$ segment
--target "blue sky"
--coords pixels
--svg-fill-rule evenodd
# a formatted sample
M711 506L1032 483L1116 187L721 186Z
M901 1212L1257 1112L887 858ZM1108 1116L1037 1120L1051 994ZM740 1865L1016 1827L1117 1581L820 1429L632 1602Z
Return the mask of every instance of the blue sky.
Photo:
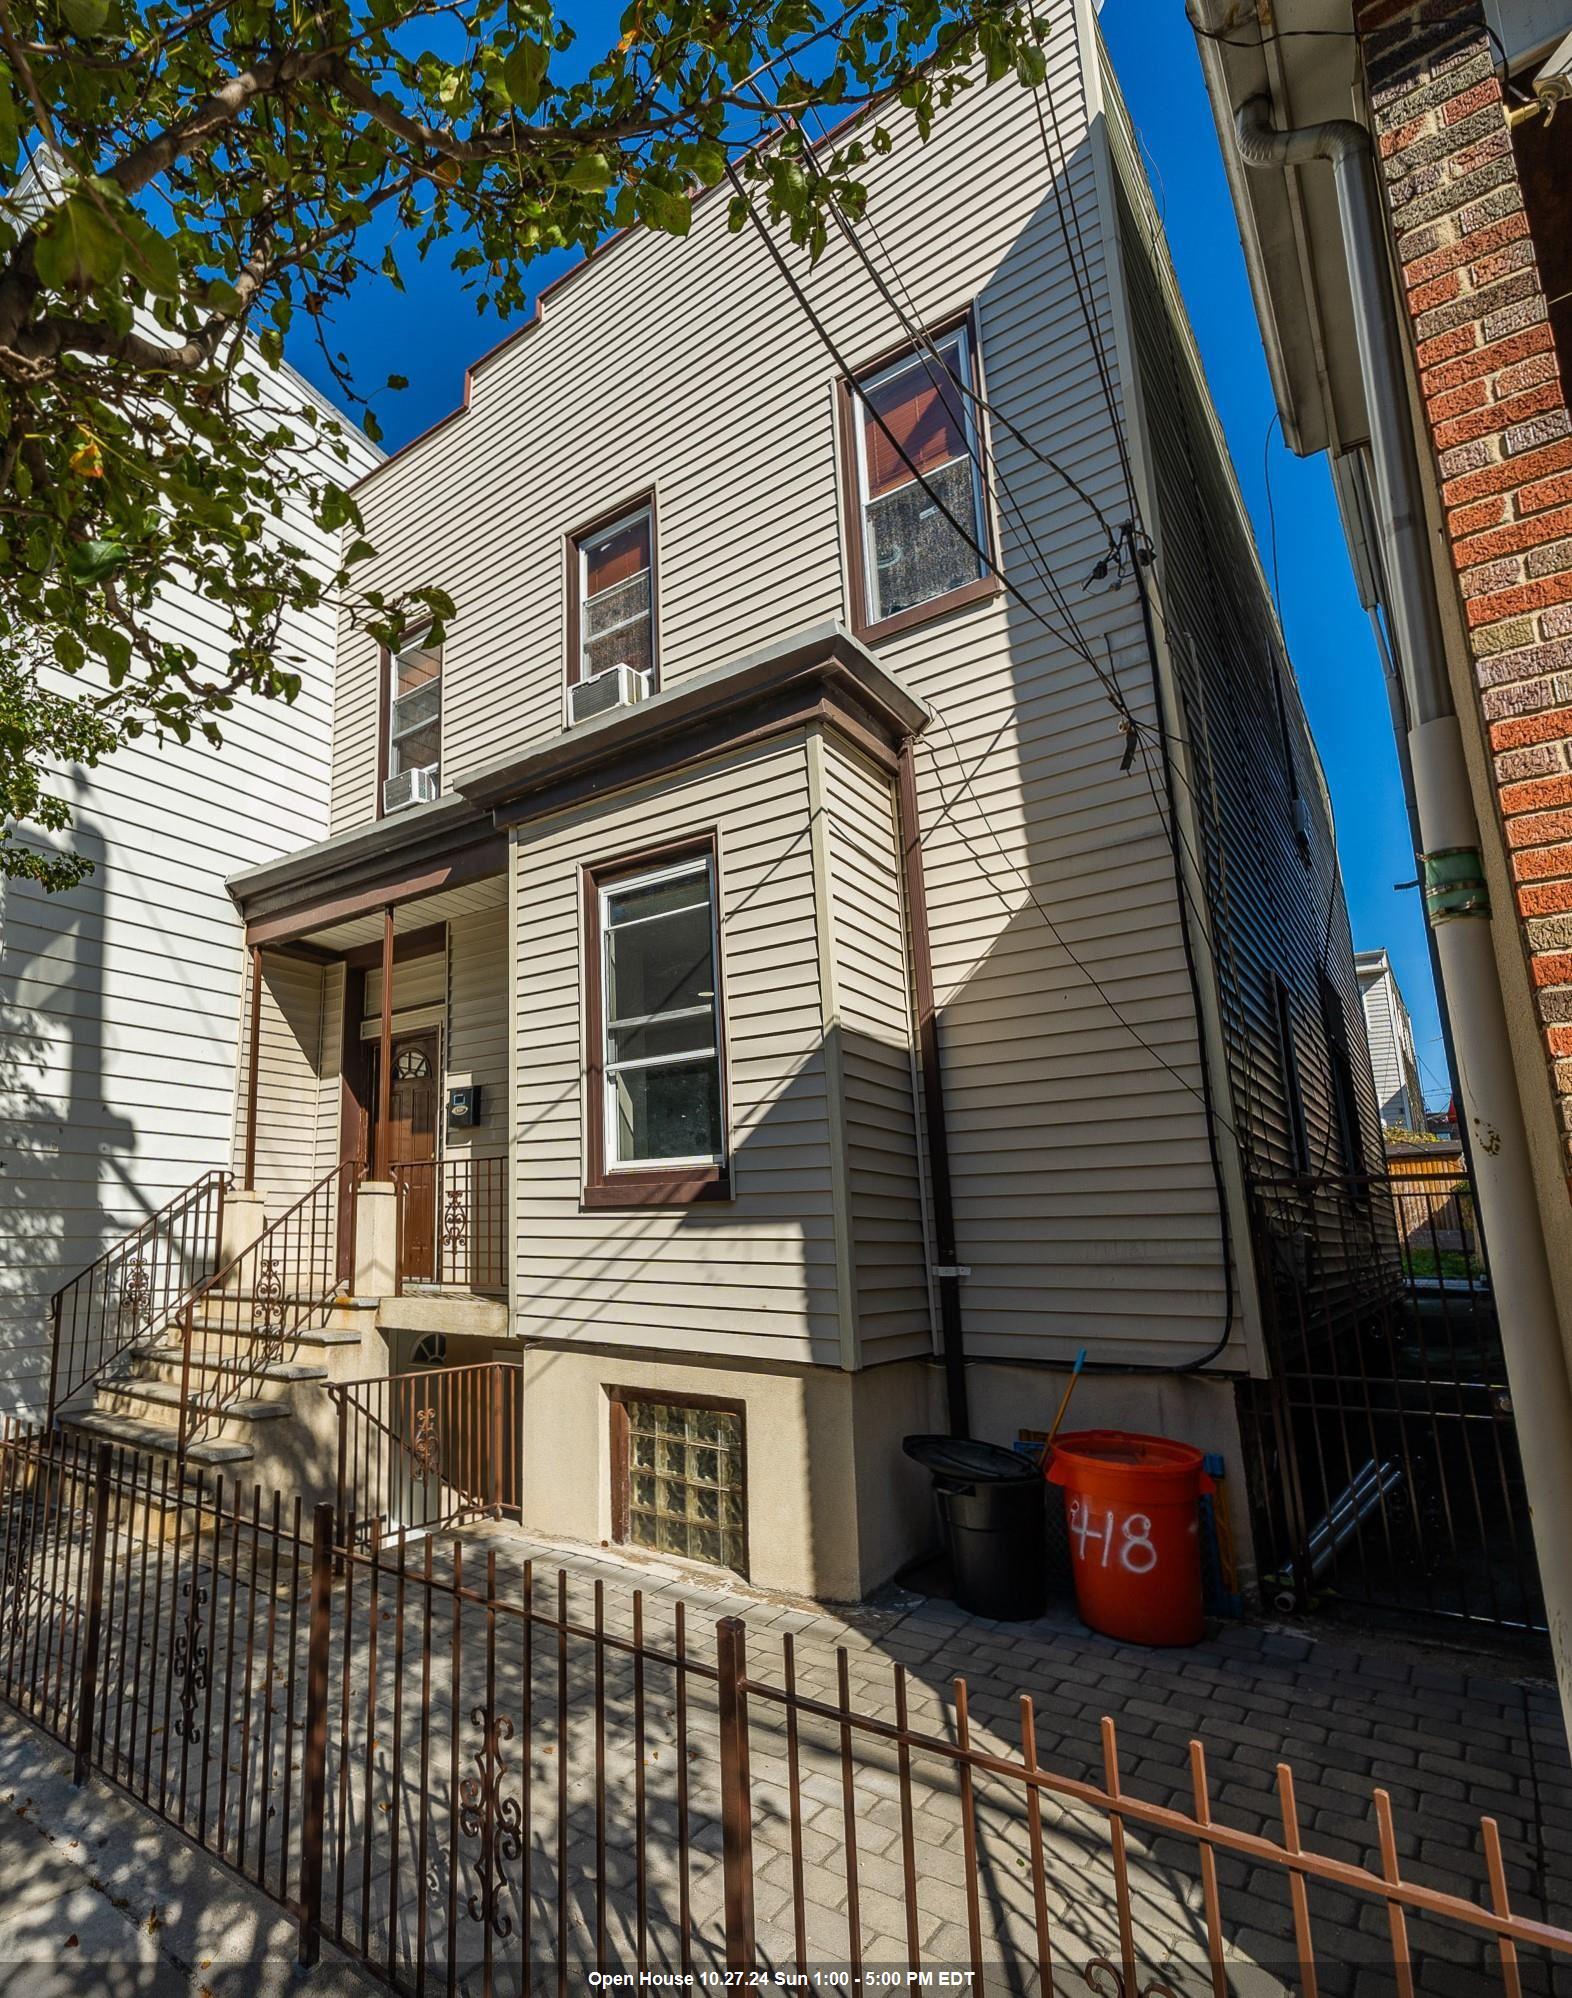
M1282 446L1213 124L1182 0L1105 0L1101 21L1138 131L1216 401L1269 576L1273 571L1273 520L1283 623L1332 791L1356 948L1388 947L1412 1014L1427 1100L1444 1107L1448 1090L1417 892L1394 887L1415 872L1379 662L1352 581L1325 460L1296 460ZM376 398L387 446L393 449L459 404L465 364L494 343L503 330L494 318L479 319L439 252L423 267L403 259L407 293L370 283L337 314L330 343L348 356L356 382L366 390L397 372L410 378L409 390ZM564 7L586 43L615 39L615 7ZM296 340L289 357L328 394L336 392L322 355ZM548 283L571 259L555 255L538 264L539 284Z

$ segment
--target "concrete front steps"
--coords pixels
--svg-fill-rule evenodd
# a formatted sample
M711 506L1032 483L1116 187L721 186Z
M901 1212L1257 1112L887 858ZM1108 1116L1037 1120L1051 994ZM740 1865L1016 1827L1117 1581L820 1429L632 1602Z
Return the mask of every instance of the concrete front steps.
M307 1501L332 1497L337 1461L337 1404L324 1390L329 1382L354 1380L386 1371L386 1351L377 1333L378 1298L341 1297L324 1313L324 1322L287 1334L279 1358L263 1361L242 1395L233 1396L234 1363L266 1335L246 1329L251 1302L230 1297L198 1307L186 1400L194 1433L185 1451L188 1468L271 1491L300 1492ZM176 1458L181 1413L182 1327L175 1321L131 1349L129 1369L113 1378L101 1379L58 1413L59 1425L95 1441L108 1441L155 1463ZM204 1359L203 1330L211 1334Z

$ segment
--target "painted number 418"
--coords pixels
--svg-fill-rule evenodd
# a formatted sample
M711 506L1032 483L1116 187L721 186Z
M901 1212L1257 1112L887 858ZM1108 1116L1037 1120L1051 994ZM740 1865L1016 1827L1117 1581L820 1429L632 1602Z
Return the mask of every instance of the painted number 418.
M1084 1563L1088 1559L1087 1540L1101 1542L1100 1566L1109 1567L1117 1543L1117 1560L1127 1571L1139 1574L1150 1572L1157 1565L1158 1553L1151 1539L1151 1521L1148 1515L1132 1513L1117 1521L1111 1508L1104 1513L1099 1527L1087 1502L1081 1498L1073 1498L1070 1503L1068 1521L1070 1534L1076 1545L1076 1558Z

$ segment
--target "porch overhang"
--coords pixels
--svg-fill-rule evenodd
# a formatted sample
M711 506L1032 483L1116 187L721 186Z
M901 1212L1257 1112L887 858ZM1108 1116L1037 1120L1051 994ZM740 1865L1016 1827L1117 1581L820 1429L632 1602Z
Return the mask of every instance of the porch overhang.
M313 933L501 873L506 865L506 843L487 814L459 796L447 796L314 844L229 878L226 885L245 916L247 945L277 947L309 937Z
M391 914L398 930L431 920L436 899L506 871L507 827L672 771L738 746L816 722L832 727L891 770L901 743L925 727L931 712L838 623L829 621L710 671L686 677L637 705L561 731L506 758L453 772L445 796L340 834L231 877L226 885L245 917L247 946L312 953L324 941L333 947L358 922Z

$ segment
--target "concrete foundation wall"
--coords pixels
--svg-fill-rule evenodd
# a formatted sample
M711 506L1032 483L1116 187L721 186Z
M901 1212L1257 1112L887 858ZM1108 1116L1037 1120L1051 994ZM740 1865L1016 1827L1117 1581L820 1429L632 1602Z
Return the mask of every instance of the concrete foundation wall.
M902 1453L903 1437L943 1426L943 1376L934 1361L906 1361L852 1374L831 1368L748 1367L701 1358L638 1357L623 1351L533 1347L524 1352L524 1527L547 1537L609 1546L612 1536L611 1390L617 1387L743 1402L746 1443L749 1579L757 1586L830 1601L856 1600L936 1546L937 1523L928 1476ZM1161 1434L1222 1455L1228 1474L1225 1491L1243 1578L1253 1572L1244 1495L1243 1457L1232 1384L1225 1378L1092 1377L1081 1379L1067 1427L1121 1427ZM1022 1429L1049 1428L1068 1376L1052 1370L983 1363L969 1370L976 1435L1008 1447Z

